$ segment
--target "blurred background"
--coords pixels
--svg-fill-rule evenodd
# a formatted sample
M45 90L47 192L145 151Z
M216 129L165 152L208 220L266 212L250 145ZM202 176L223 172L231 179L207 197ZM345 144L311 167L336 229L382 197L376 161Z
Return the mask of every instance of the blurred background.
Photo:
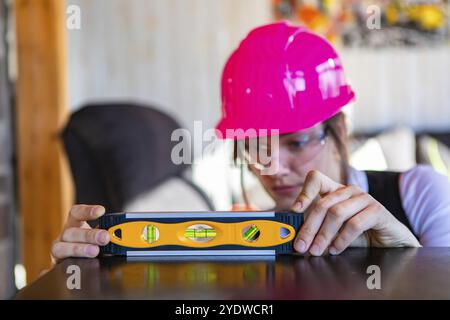
M329 39L340 53L347 75L356 93L356 103L346 108L351 137L350 150L351 164L359 169L406 170L419 163L431 164L437 171L450 176L450 3L445 0L421 1L249 0L0 0L0 298L8 298L19 288L36 279L50 264L50 245L60 232L70 206L74 203L103 204L109 212L129 210L229 210L233 204L242 203L238 168L232 166L230 146L225 144L208 151L188 140L189 154L194 160L193 164L176 165L170 160L171 150L178 141L171 141L171 134L177 127L193 134L199 120L203 131L215 126L220 114L220 76L225 61L246 34L255 26L283 19L304 25ZM251 202L263 210L271 207L271 201L249 173L245 174Z

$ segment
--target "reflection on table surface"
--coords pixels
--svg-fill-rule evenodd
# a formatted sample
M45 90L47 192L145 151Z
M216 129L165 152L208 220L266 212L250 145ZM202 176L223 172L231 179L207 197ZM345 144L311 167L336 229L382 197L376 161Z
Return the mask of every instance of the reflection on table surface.
M37 282L19 294L18 298L28 298L42 294L41 298L101 298L160 299L319 299L404 298L450 298L450 249L421 249L349 249L339 256L309 257L294 255L248 257L185 257L121 258L113 257L97 259L69 259L64 261ZM67 275L66 270L71 263L80 266L82 279L82 290L68 290L66 286ZM368 273L366 268L371 265L378 265L381 271L381 290L369 290L367 286Z

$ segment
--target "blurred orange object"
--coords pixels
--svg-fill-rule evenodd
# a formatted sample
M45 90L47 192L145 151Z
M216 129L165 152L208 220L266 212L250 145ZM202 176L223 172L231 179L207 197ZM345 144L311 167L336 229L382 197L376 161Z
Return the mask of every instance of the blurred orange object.
M317 32L327 27L329 23L327 17L320 12L319 9L311 5L304 5L300 6L297 12L298 19L306 25L310 29Z

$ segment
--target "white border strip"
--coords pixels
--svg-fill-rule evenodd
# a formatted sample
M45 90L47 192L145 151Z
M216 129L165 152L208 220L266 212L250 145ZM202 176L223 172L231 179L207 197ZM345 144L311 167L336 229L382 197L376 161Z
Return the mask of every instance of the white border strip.
M126 219L141 219L164 218L242 218L249 217L247 218L260 217L275 217L275 211L268 212L248 211L243 212L168 212L140 213L126 213Z
M271 255L275 255L275 250L167 250L161 251L156 250L152 251L127 251L127 257L150 256L233 256L240 255L238 256Z

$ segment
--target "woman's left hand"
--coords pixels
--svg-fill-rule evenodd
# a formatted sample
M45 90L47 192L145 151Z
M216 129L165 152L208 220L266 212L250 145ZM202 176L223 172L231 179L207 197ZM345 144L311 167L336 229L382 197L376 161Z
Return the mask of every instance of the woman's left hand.
M350 246L393 247L420 247L420 243L405 225L399 221L383 206L370 195L364 192L358 187L353 185L345 186L334 181L318 171L311 171L307 176L302 190L292 207L295 212L305 212L305 221L299 231L294 243L294 248L301 253L308 252L316 256L322 255L327 251L331 254L339 254Z

